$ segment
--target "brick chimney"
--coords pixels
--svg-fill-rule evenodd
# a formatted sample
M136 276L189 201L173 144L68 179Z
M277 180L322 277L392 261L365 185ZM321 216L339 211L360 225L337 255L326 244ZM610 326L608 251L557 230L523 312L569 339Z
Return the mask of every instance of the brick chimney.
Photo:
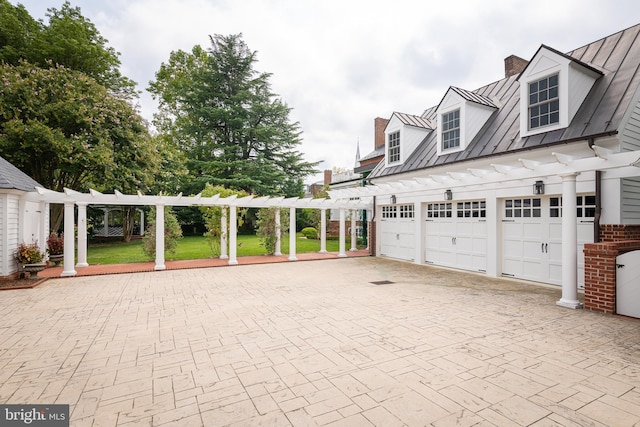
M385 136L384 131L389 121L390 120L378 117L374 119L374 150L385 145Z
M505 67L505 78L515 75L520 74L525 69L529 62L526 60L515 55L512 55L504 59Z
M332 176L332 170L324 170L324 185L328 185L331 184Z

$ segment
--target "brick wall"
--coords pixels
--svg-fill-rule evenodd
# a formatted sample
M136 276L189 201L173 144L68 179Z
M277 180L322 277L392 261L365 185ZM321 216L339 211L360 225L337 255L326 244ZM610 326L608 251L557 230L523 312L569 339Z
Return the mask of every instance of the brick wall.
M601 242L611 242L627 240L640 240L640 225L605 224L600 226L600 238Z
M585 265L585 309L604 313L613 314L616 312L616 257L621 254L635 250L640 250L640 240L625 240L623 241L592 243L584 245ZM613 231L617 226L611 226Z

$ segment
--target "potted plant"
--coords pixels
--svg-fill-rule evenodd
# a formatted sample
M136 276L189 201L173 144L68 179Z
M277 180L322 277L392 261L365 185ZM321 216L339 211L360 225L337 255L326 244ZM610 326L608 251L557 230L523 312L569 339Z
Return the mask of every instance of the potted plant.
M64 257L63 250L64 252L64 234L58 234L54 232L49 235L47 242L47 249L49 256L49 260L55 264L56 266L60 264Z
M46 266L43 261L44 255L40 250L36 243L28 244L20 243L17 249L15 257L19 264L21 271L24 272L29 273L30 277L35 277L39 271L42 271Z

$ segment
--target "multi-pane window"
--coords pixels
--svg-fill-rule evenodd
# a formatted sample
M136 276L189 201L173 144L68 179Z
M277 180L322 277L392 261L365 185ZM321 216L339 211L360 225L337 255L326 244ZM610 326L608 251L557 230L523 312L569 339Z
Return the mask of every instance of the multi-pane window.
M541 198L525 198L523 199L507 199L505 202L505 218L536 217L541 217Z
M559 122L559 103L558 80L558 74L556 74L529 84L529 128L533 129L557 123Z
M458 218L486 218L486 201L468 201L466 202L457 202L457 209L456 213Z
M442 150L448 150L446 149L456 148L460 146L460 110L456 110L442 115Z
M407 204L403 205L398 205L399 211L399 217L402 218L414 218L414 205L412 204Z
M387 206L382 206L382 218L384 219L395 218L397 217L397 213L396 206L394 205L389 205Z
M560 197L551 197L549 202L550 204L549 212L549 216L553 218L558 218L562 216L562 198Z
M588 195L584 196L577 196L577 218L594 218L596 209L595 204L595 195Z
M391 163L400 162L400 132L396 131L388 135L388 162Z
M436 203L432 204L427 204L427 218L452 218L452 203Z

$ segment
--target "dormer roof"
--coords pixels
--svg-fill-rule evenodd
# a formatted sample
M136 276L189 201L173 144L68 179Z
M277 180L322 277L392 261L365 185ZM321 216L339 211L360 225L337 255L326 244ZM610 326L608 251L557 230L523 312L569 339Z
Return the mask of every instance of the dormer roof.
M402 124L430 130L433 130L434 127L432 123L420 116L403 113L395 112L391 115L397 117Z

